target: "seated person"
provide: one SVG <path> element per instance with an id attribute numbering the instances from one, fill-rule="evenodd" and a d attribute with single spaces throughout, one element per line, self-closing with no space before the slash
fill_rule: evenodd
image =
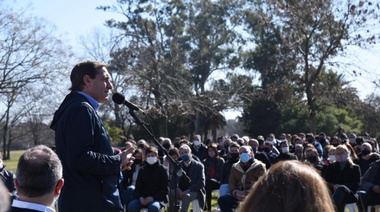
<path id="1" fill-rule="evenodd" d="M 43 145 L 39 145 L 25 151 L 19 159 L 17 167 L 15 183 L 18 196 L 18 199 L 13 200 L 13 202 L 9 212 L 30 211 L 56 211 L 53 209 L 56 199 L 60 195 L 64 182 L 61 162 L 56 153 L 48 147 Z"/>
<path id="2" fill-rule="evenodd" d="M 367 211 L 367 207 L 371 205 L 379 205 L 380 203 L 380 160 L 376 160 L 378 161 L 374 162 L 363 176 L 361 180 L 360 187 L 360 188 L 364 190 L 359 192 L 359 197 L 361 201 L 358 201 L 362 204 L 360 208 L 362 212 L 363 211 Z"/>
<path id="3" fill-rule="evenodd" d="M 359 187 L 360 179 L 361 178 L 360 167 L 352 162 L 350 155 L 350 152 L 346 146 L 341 144 L 337 146 L 335 152 L 337 161 L 327 166 L 325 175 L 325 179 L 328 185 L 338 212 L 343 212 L 346 204 L 351 203 L 357 202 L 357 198 L 356 193 Z"/>
<path id="4" fill-rule="evenodd" d="M 218 198 L 218 203 L 220 208 L 222 212 L 232 212 L 232 209 L 237 207 L 238 204 L 245 199 L 251 189 L 253 184 L 266 172 L 265 164 L 258 160 L 254 159 L 254 154 L 250 146 L 241 146 L 239 149 L 240 158 L 239 162 L 233 164 L 230 175 L 229 180 L 229 194 L 227 194 Z"/>
<path id="5" fill-rule="evenodd" d="M 178 180 L 178 186 L 175 190 L 170 192 L 170 199 L 174 199 L 176 193 L 178 199 L 182 201 L 181 212 L 187 212 L 190 204 L 193 200 L 198 199 L 200 208 L 204 208 L 205 202 L 205 176 L 204 167 L 202 163 L 197 160 L 193 159 L 191 148 L 186 144 L 182 144 L 179 149 L 179 153 L 182 160 L 180 163 L 180 165 L 183 170 L 190 179 L 190 183 L 187 178 L 186 180 L 185 173 L 181 175 Z"/>
<path id="6" fill-rule="evenodd" d="M 327 187 L 322 177 L 312 168 L 295 160 L 285 160 L 277 163 L 261 178 L 254 185 L 250 193 L 243 202 L 240 207 L 240 211 L 269 212 L 275 211 L 302 212 L 310 211 L 319 212 L 331 212 L 335 210 Z"/>
<path id="7" fill-rule="evenodd" d="M 149 212 L 157 211 L 158 212 L 162 207 L 161 203 L 167 202 L 166 196 L 168 192 L 167 185 L 168 187 L 168 174 L 166 169 L 160 164 L 158 152 L 156 147 L 148 147 L 145 151 L 145 155 L 146 161 L 145 165 L 141 167 L 137 178 L 135 190 L 134 195 L 135 199 L 130 202 L 128 206 L 128 212 L 139 212 L 141 208 L 148 208 Z"/>

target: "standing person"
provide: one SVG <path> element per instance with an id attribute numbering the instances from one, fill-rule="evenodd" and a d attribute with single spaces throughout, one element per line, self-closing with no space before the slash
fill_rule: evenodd
<path id="1" fill-rule="evenodd" d="M 224 163 L 224 159 L 220 157 L 218 153 L 217 144 L 209 144 L 208 147 L 208 155 L 204 161 L 203 162 L 205 170 L 206 184 L 205 183 L 206 197 L 206 209 L 204 210 L 211 211 L 212 190 L 219 189 L 221 177 L 222 167 Z"/>
<path id="2" fill-rule="evenodd" d="M 233 164 L 230 175 L 229 180 L 229 194 L 222 196 L 218 197 L 218 203 L 220 208 L 222 212 L 232 212 L 234 208 L 238 207 L 239 202 L 242 202 L 248 194 L 255 183 L 266 171 L 265 164 L 258 160 L 254 159 L 254 154 L 250 146 L 241 146 L 239 149 L 240 158 L 239 162 Z"/>
<path id="3" fill-rule="evenodd" d="M 160 162 L 157 148 L 153 147 L 148 147 L 145 151 L 145 156 L 147 163 L 143 166 L 139 172 L 136 183 L 135 194 L 134 192 L 135 199 L 129 203 L 128 208 L 128 212 L 139 212 L 143 208 L 147 208 L 149 212 L 158 212 L 162 207 L 161 203 L 167 202 L 168 186 L 168 173 L 166 169 L 162 166 Z"/>
<path id="4" fill-rule="evenodd" d="M 9 212 L 28 212 L 45 211 L 54 212 L 53 206 L 54 208 L 55 199 L 59 196 L 64 183 L 62 176 L 62 164 L 55 152 L 48 147 L 43 145 L 39 145 L 25 151 L 19 159 L 17 167 L 15 183 L 18 195 L 18 199 L 13 200 L 13 202 Z"/>
<path id="5" fill-rule="evenodd" d="M 55 132 L 55 142 L 58 155 L 62 162 L 64 173 L 64 177 L 66 184 L 59 199 L 58 207 L 60 212 L 90 211 L 94 212 L 98 211 L 102 212 L 107 211 L 123 211 L 122 202 L 120 198 L 120 190 L 119 179 L 121 171 L 130 165 L 133 161 L 131 154 L 135 150 L 132 148 L 122 152 L 112 148 L 110 139 L 97 112 L 100 103 L 104 103 L 109 100 L 109 96 L 112 86 L 110 79 L 110 75 L 104 64 L 96 61 L 85 61 L 76 64 L 72 70 L 70 77 L 72 85 L 70 89 L 71 91 L 65 98 L 57 111 L 55 112 L 51 127 Z"/>
<path id="6" fill-rule="evenodd" d="M 356 193 L 359 187 L 361 175 L 359 166 L 353 163 L 350 157 L 350 153 L 348 149 L 345 145 L 338 145 L 335 151 L 337 161 L 327 166 L 327 169 L 325 175 L 325 179 L 328 185 L 338 212 L 343 212 L 346 204 L 349 203 L 357 203 L 357 198 Z"/>
<path id="7" fill-rule="evenodd" d="M 242 212 L 268 212 L 273 211 L 296 212 L 312 211 L 315 212 L 334 212 L 334 207 L 330 197 L 328 189 L 322 177 L 312 168 L 295 160 L 286 160 L 274 164 L 257 183 L 255 183 L 249 194 L 241 205 L 240 210 Z"/>

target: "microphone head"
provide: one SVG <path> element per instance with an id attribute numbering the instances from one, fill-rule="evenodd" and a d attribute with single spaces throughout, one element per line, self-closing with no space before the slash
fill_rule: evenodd
<path id="1" fill-rule="evenodd" d="M 118 93 L 114 93 L 112 97 L 112 100 L 117 104 L 123 104 L 125 100 L 125 98 L 122 94 Z"/>

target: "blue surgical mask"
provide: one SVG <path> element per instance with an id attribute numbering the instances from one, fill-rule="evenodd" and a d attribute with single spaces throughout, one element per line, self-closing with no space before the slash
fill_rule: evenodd
<path id="1" fill-rule="evenodd" d="M 183 154 L 181 157 L 182 160 L 184 161 L 188 161 L 190 158 L 189 154 Z"/>
<path id="2" fill-rule="evenodd" d="M 248 153 L 242 153 L 241 155 L 240 153 L 240 158 L 241 162 L 245 163 L 248 162 L 251 157 Z"/>

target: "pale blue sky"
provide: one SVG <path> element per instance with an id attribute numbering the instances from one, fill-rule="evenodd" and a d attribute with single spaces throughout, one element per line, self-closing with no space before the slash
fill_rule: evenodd
<path id="1" fill-rule="evenodd" d="M 123 15 L 97 10 L 95 8 L 100 5 L 111 5 L 115 2 L 112 0 L 0 0 L 0 6 L 8 5 L 14 9 L 21 8 L 27 8 L 27 12 L 35 16 L 42 17 L 57 27 L 57 33 L 75 49 L 78 44 L 79 37 L 84 36 L 96 28 L 105 29 L 104 24 L 105 20 L 113 18 L 123 20 Z M 370 50 L 363 51 L 356 48 L 350 48 L 350 59 L 342 59 L 342 61 L 349 61 L 366 70 L 361 78 L 355 78 L 345 73 L 347 80 L 353 80 L 352 86 L 356 87 L 359 90 L 361 99 L 363 99 L 369 94 L 376 91 L 373 84 L 370 82 L 375 78 L 380 78 L 380 45 L 378 45 Z M 351 72 L 351 68 L 342 70 Z M 232 116 L 233 117 L 238 113 L 234 113 Z"/>
<path id="2" fill-rule="evenodd" d="M 35 16 L 44 18 L 57 27 L 57 33 L 62 36 L 65 40 L 67 39 L 74 47 L 78 42 L 80 36 L 90 32 L 96 28 L 103 28 L 106 20 L 113 18 L 123 18 L 123 16 L 119 14 L 109 12 L 105 12 L 101 10 L 96 10 L 96 7 L 102 5 L 111 5 L 115 1 L 109 0 L 2 0 L 4 5 L 8 5 L 12 8 L 16 9 L 21 8 L 27 8 L 26 12 Z"/>

